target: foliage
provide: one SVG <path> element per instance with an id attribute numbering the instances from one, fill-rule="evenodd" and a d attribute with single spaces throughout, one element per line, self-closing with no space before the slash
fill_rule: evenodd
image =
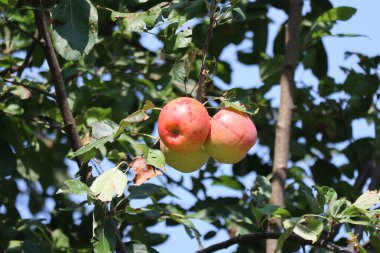
<path id="1" fill-rule="evenodd" d="M 317 85 L 305 84 L 298 80 L 294 93 L 295 105 L 292 129 L 285 207 L 269 205 L 271 170 L 278 108 L 274 108 L 268 95 L 279 83 L 284 63 L 284 23 L 277 34 L 272 49 L 268 43 L 270 19 L 268 13 L 271 7 L 288 13 L 288 1 L 218 1 L 212 40 L 207 55 L 202 51 L 209 26 L 208 2 L 203 0 L 152 1 L 80 0 L 44 1 L 44 7 L 49 16 L 48 22 L 55 52 L 58 57 L 68 99 L 83 145 L 79 150 L 72 150 L 66 134 L 54 86 L 55 81 L 46 64 L 47 58 L 35 33 L 34 8 L 28 1 L 0 0 L 0 183 L 0 252 L 112 252 L 118 248 L 118 235 L 123 239 L 128 252 L 157 252 L 155 247 L 166 242 L 169 236 L 164 232 L 152 232 L 151 228 L 158 224 L 183 227 L 190 238 L 205 246 L 221 230 L 232 236 L 264 231 L 271 216 L 280 218 L 285 229 L 277 247 L 285 252 L 295 252 L 302 246 L 291 240 L 293 234 L 316 244 L 328 240 L 342 247 L 347 247 L 347 240 L 337 240 L 335 230 L 342 228 L 343 236 L 364 253 L 363 241 L 369 239 L 368 247 L 379 251 L 379 211 L 380 195 L 378 191 L 380 167 L 379 76 L 377 72 L 380 56 L 367 56 L 357 52 L 347 52 L 347 57 L 357 58 L 358 69 L 341 68 L 347 77 L 341 83 L 328 74 L 328 57 L 322 38 L 326 36 L 360 36 L 353 34 L 332 34 L 335 23 L 350 19 L 357 10 L 345 6 L 333 8 L 330 1 L 310 0 L 310 11 L 303 16 L 300 38 L 301 48 L 299 63 L 319 81 Z M 260 152 L 251 153 L 240 162 L 227 169 L 210 160 L 205 168 L 194 174 L 180 176 L 167 167 L 153 135 L 160 107 L 175 97 L 194 94 L 202 63 L 206 63 L 207 75 L 205 92 L 210 114 L 216 113 L 215 107 L 231 107 L 250 114 L 258 130 Z M 253 43 L 251 50 L 236 52 L 239 63 L 259 66 L 261 83 L 223 91 L 216 84 L 216 80 L 231 84 L 231 64 L 220 59 L 223 51 L 232 44 L 237 45 L 247 40 Z M 355 120 L 364 120 L 374 125 L 376 134 L 372 137 L 353 139 L 351 126 Z M 264 252 L 263 239 L 239 245 L 236 252 Z M 180 187 L 196 199 L 188 209 L 180 204 Z M 195 220 L 205 221 L 214 227 L 212 231 L 203 232 L 195 226 Z M 88 178 L 74 178 L 73 167 L 80 173 L 89 168 Z M 362 227 L 361 239 L 351 235 L 358 226 Z M 113 162 L 113 168 L 104 168 L 102 160 Z M 85 165 L 79 168 L 68 159 L 82 161 Z M 144 200 L 144 207 L 135 207 L 136 200 Z M 234 196 L 227 196 L 214 189 L 223 189 Z M 341 163 L 336 162 L 336 157 L 343 157 Z"/>

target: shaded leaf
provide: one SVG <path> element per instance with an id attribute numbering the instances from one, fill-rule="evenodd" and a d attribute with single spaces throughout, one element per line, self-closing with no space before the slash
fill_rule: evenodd
<path id="1" fill-rule="evenodd" d="M 214 179 L 212 184 L 215 185 L 221 185 L 237 190 L 244 190 L 245 188 L 243 184 L 239 181 L 236 178 L 224 175 L 219 177 L 218 177 Z"/>
<path id="2" fill-rule="evenodd" d="M 329 22 L 341 20 L 339 21 L 345 21 L 349 19 L 356 13 L 356 9 L 352 7 L 342 6 L 340 7 L 334 8 L 327 11 L 317 18 L 316 23 L 317 24 L 319 24 L 325 22 Z"/>
<path id="3" fill-rule="evenodd" d="M 119 123 L 119 127 L 113 136 L 116 138 L 131 124 L 134 123 L 139 123 L 148 119 L 149 118 L 148 114 L 146 114 L 144 110 L 138 110 L 124 119 Z"/>
<path id="4" fill-rule="evenodd" d="M 97 235 L 98 241 L 94 243 L 94 249 L 95 253 L 110 253 L 114 252 L 116 245 L 116 240 L 115 233 L 112 222 L 108 220 L 104 220 L 100 225 L 98 228 L 98 232 Z"/>
<path id="5" fill-rule="evenodd" d="M 31 94 L 31 92 L 26 88 L 22 86 L 13 86 L 9 88 L 10 93 L 11 93 L 17 96 L 21 99 L 24 100 L 30 98 Z"/>
<path id="6" fill-rule="evenodd" d="M 285 220 L 283 223 L 283 225 L 285 229 L 284 233 L 282 233 L 278 240 L 277 245 L 275 251 L 276 252 L 282 249 L 284 242 L 290 237 L 293 232 L 300 218 L 291 218 L 293 219 Z"/>
<path id="7" fill-rule="evenodd" d="M 101 138 L 113 135 L 117 129 L 118 125 L 114 122 L 109 120 L 102 120 L 104 121 L 97 122 L 92 125 L 91 138 L 91 139 L 96 140 L 101 139 Z"/>
<path id="8" fill-rule="evenodd" d="M 73 158 L 77 156 L 81 155 L 95 148 L 98 149 L 102 147 L 107 143 L 110 142 L 112 143 L 114 140 L 113 136 L 106 136 L 96 140 L 94 140 L 89 143 L 78 150 L 72 154 L 69 158 Z"/>
<path id="9" fill-rule="evenodd" d="M 145 199 L 149 197 L 153 197 L 156 199 L 168 196 L 176 197 L 176 196 L 165 188 L 161 186 L 149 183 L 145 183 L 137 187 L 135 186 L 131 186 L 129 190 L 130 192 L 130 196 L 129 194 L 128 199 Z"/>
<path id="10" fill-rule="evenodd" d="M 65 193 L 78 195 L 83 194 L 87 194 L 91 196 L 94 196 L 94 194 L 88 186 L 79 180 L 73 179 L 69 179 L 64 182 L 68 189 L 59 189 L 56 194 Z"/>
<path id="11" fill-rule="evenodd" d="M 52 17 L 54 21 L 51 28 L 51 33 L 53 45 L 57 53 L 61 55 L 64 59 L 73 61 L 82 59 L 86 54 L 87 56 L 95 44 L 97 39 L 98 24 L 98 17 L 97 10 L 89 0 L 63 0 L 51 8 Z"/>
<path id="12" fill-rule="evenodd" d="M 160 253 L 153 248 L 148 246 L 147 246 L 140 242 L 135 240 L 126 243 L 126 247 L 128 251 L 128 253 Z"/>
<path id="13" fill-rule="evenodd" d="M 226 107 L 230 107 L 236 110 L 253 115 L 257 114 L 259 110 L 258 106 L 252 102 L 251 98 L 250 97 L 250 93 L 246 90 L 238 88 L 235 88 L 230 90 L 223 94 L 223 96 L 221 100 Z"/>

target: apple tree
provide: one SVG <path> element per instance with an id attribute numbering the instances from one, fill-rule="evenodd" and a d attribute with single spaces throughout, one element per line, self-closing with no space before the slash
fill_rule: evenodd
<path id="1" fill-rule="evenodd" d="M 346 6 L 334 7 L 330 0 L 255 0 L 183 0 L 165 1 L 143 0 L 0 0 L 0 252 L 157 252 L 173 235 L 164 231 L 152 232 L 157 225 L 177 228 L 183 236 L 199 245 L 198 252 L 214 252 L 232 247 L 237 252 L 380 252 L 380 191 L 380 137 L 379 70 L 380 56 L 366 56 L 359 51 L 346 53 L 347 58 L 356 60 L 356 68 L 341 67 L 346 80 L 339 81 L 329 73 L 329 58 L 324 43 L 324 37 L 357 37 L 361 34 L 334 34 L 332 29 L 339 22 L 344 22 L 355 15 L 356 9 Z M 206 131 L 200 144 L 203 148 L 210 125 L 208 116 L 232 112 L 244 116 L 247 121 L 235 120 L 224 131 L 219 131 L 219 139 L 233 145 L 222 153 L 206 147 L 206 158 L 186 173 L 194 161 L 188 150 L 179 155 L 171 153 L 168 142 L 159 144 L 163 139 L 156 123 L 164 106 L 179 97 L 196 98 L 206 114 L 201 120 L 186 111 L 178 122 L 193 130 Z M 235 84 L 233 61 L 222 56 L 226 52 L 232 52 L 240 63 L 260 70 L 244 78 L 245 83 Z M 353 122 L 366 121 L 374 130 L 373 136 L 357 139 L 353 135 Z M 287 14 L 273 41 L 270 35 L 271 9 Z M 248 145 L 238 146 L 231 136 L 238 131 L 253 133 L 252 121 L 257 132 Z M 308 72 L 316 82 L 300 78 L 295 73 Z M 203 220 L 212 228 L 205 232 L 196 225 Z M 231 50 L 244 43 L 249 43 L 248 50 Z M 174 252 L 181 250 L 182 245 L 170 244 Z M 192 205 L 186 206 L 178 200 L 188 198 Z M 185 173 L 178 171 L 166 163 L 182 169 Z M 246 153 L 255 142 L 254 149 Z M 222 164 L 231 161 L 232 165 Z"/>

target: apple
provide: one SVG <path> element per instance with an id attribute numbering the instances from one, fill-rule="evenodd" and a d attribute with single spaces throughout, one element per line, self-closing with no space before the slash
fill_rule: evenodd
<path id="1" fill-rule="evenodd" d="M 198 150 L 202 147 L 207 138 L 210 128 L 210 117 L 204 105 L 192 98 L 185 97 L 181 97 L 171 101 L 163 107 L 158 119 L 158 132 L 161 140 L 168 148 L 183 154 L 188 154 Z"/>
<path id="2" fill-rule="evenodd" d="M 219 162 L 231 164 L 236 163 L 242 160 L 251 147 L 256 143 L 257 137 L 257 131 L 253 122 L 247 114 L 230 108 L 223 108 L 211 118 L 211 126 L 209 135 L 204 145 L 205 149 L 209 155 Z"/>
<path id="3" fill-rule="evenodd" d="M 164 155 L 166 163 L 175 169 L 181 172 L 188 173 L 193 172 L 199 169 L 208 161 L 209 157 L 208 153 L 204 149 L 203 147 L 197 150 L 190 153 L 184 154 L 178 152 L 165 146 L 165 144 L 160 140 L 160 148 Z"/>

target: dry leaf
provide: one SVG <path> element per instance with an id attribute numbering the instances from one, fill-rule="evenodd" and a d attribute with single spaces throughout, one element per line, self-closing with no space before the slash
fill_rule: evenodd
<path id="1" fill-rule="evenodd" d="M 146 164 L 144 158 L 141 156 L 136 156 L 132 161 L 130 165 L 135 174 L 133 181 L 136 186 L 138 186 L 144 183 L 150 179 L 163 174 L 162 172 L 154 168 L 153 166 Z"/>
<path id="2" fill-rule="evenodd" d="M 89 132 L 87 133 L 86 133 L 84 137 L 83 137 L 81 141 L 83 146 L 87 145 L 90 141 L 91 140 L 91 136 Z"/>

